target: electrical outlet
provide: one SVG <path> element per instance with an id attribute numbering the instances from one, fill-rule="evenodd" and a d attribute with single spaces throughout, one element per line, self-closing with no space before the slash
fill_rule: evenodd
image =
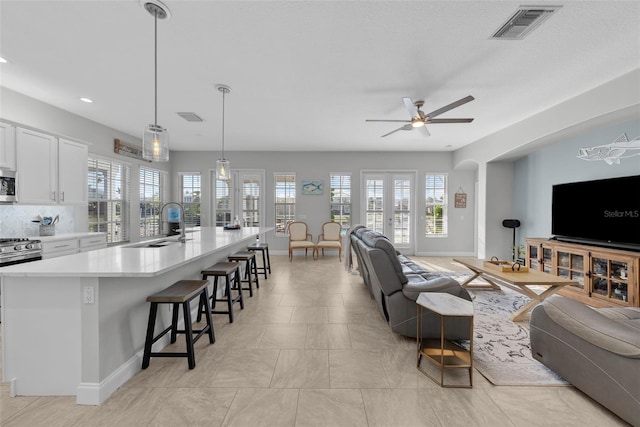
<path id="1" fill-rule="evenodd" d="M 83 303 L 86 304 L 93 304 L 95 303 L 95 299 L 94 288 L 93 286 L 85 286 L 83 289 Z"/>
<path id="2" fill-rule="evenodd" d="M 30 220 L 23 220 L 22 225 L 23 229 L 28 230 L 26 229 L 30 229 L 31 225 L 32 224 Z"/>

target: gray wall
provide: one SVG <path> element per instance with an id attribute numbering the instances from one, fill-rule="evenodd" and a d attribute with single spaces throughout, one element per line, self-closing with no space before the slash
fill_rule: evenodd
<path id="1" fill-rule="evenodd" d="M 640 175 L 640 156 L 622 159 L 620 164 L 608 165 L 603 161 L 585 161 L 576 157 L 579 148 L 609 144 L 625 132 L 630 140 L 640 136 L 640 120 L 632 120 L 617 125 L 602 128 L 541 149 L 515 162 L 514 205 L 514 216 L 522 221 L 522 225 L 518 232 L 518 238 L 521 244 L 525 237 L 551 237 L 551 191 L 554 184 L 633 175 Z M 631 194 L 638 198 L 640 189 L 630 189 Z"/>
<path id="2" fill-rule="evenodd" d="M 224 156 L 230 159 L 232 169 L 261 169 L 265 171 L 266 226 L 274 226 L 273 198 L 273 177 L 275 172 L 295 172 L 298 186 L 296 212 L 298 218 L 303 217 L 315 239 L 323 222 L 330 220 L 329 194 L 327 189 L 322 196 L 301 195 L 299 183 L 303 179 L 322 179 L 328 185 L 330 172 L 352 173 L 352 224 L 361 223 L 360 213 L 361 185 L 360 175 L 362 170 L 417 171 L 417 193 L 415 211 L 418 216 L 416 229 L 417 254 L 437 254 L 474 255 L 475 202 L 474 191 L 475 171 L 453 171 L 452 166 L 452 153 L 415 152 L 411 153 L 337 152 L 226 152 Z M 426 173 L 447 173 L 449 177 L 449 200 L 451 205 L 449 220 L 449 236 L 445 238 L 425 238 L 423 225 L 425 200 L 425 177 Z M 203 179 L 203 208 L 208 207 L 210 190 L 209 176 L 220 153 L 216 152 L 171 152 L 172 175 L 176 177 L 179 172 L 201 172 Z M 454 193 L 461 187 L 467 194 L 467 208 L 453 208 Z M 276 238 L 271 234 L 268 241 L 277 250 L 287 251 L 288 244 L 286 238 Z M 202 222 L 209 225 L 210 217 L 205 215 Z M 174 187 L 174 195 L 177 195 L 177 182 Z"/>

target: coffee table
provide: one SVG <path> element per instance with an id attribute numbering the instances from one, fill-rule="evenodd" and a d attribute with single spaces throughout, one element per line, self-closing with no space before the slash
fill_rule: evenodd
<path id="1" fill-rule="evenodd" d="M 499 286 L 491 280 L 496 279 L 501 280 L 503 285 L 530 298 L 531 301 L 512 314 L 511 321 L 521 321 L 529 319 L 531 310 L 540 302 L 559 291 L 563 287 L 569 285 L 578 285 L 577 281 L 564 278 L 543 272 L 534 270 L 530 270 L 526 272 L 504 272 L 484 267 L 484 260 L 476 259 L 454 259 L 454 261 L 460 263 L 475 273 L 471 277 L 461 284 L 462 287 L 468 289 L 491 289 L 500 290 Z M 469 283 L 479 276 L 489 284 L 473 285 Z M 533 289 L 536 287 L 541 287 L 546 288 L 540 294 Z"/>

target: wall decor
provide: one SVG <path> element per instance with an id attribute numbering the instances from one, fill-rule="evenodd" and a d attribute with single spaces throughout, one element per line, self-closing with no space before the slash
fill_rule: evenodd
<path id="1" fill-rule="evenodd" d="M 628 158 L 640 155 L 640 137 L 637 137 L 629 142 L 626 132 L 624 133 L 611 143 L 587 148 L 580 148 L 577 157 L 580 159 L 590 161 L 601 160 L 609 165 L 620 164 L 620 159 L 624 158 Z"/>
<path id="2" fill-rule="evenodd" d="M 467 196 L 467 195 L 462 188 L 461 186 L 455 194 L 455 200 L 454 204 L 455 208 L 466 208 Z"/>
<path id="3" fill-rule="evenodd" d="M 322 195 L 324 186 L 323 180 L 305 180 L 301 180 L 302 192 L 303 195 Z"/>
<path id="4" fill-rule="evenodd" d="M 118 139 L 114 139 L 114 153 L 118 154 L 133 158 L 143 160 L 142 151 L 142 147 L 130 144 L 122 141 Z"/>

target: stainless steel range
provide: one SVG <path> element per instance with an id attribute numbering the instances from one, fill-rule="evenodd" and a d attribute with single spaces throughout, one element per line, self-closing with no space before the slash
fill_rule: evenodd
<path id="1" fill-rule="evenodd" d="M 42 245 L 40 240 L 32 240 L 28 238 L 0 238 L 0 267 L 43 259 L 42 258 Z"/>

